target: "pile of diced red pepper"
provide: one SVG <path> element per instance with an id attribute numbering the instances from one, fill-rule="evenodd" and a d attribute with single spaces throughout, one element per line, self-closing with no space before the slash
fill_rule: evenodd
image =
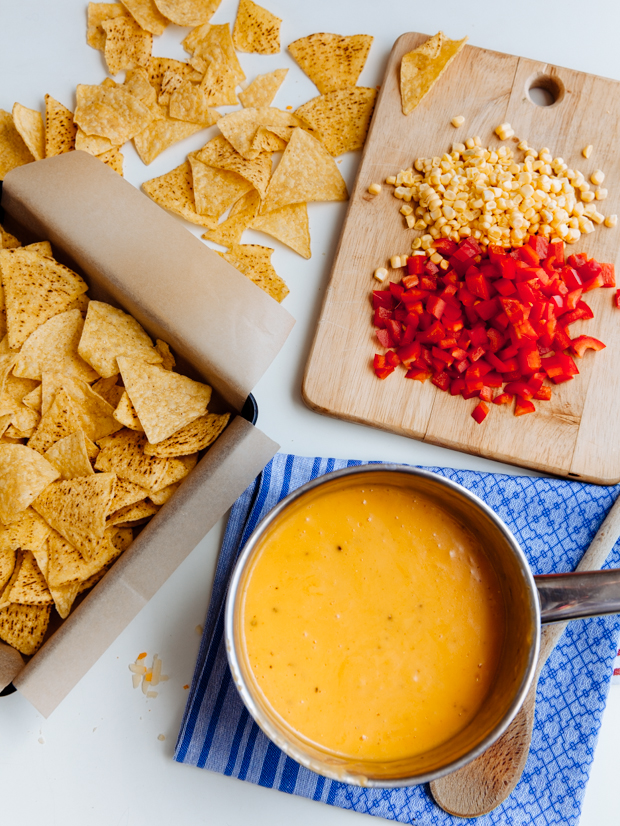
<path id="1" fill-rule="evenodd" d="M 515 416 L 536 411 L 532 400 L 550 400 L 553 386 L 573 379 L 579 372 L 573 356 L 582 357 L 586 349 L 601 350 L 606 345 L 594 337 L 581 335 L 571 340 L 569 326 L 578 320 L 593 318 L 592 310 L 581 296 L 599 287 L 615 287 L 614 264 L 600 263 L 580 252 L 564 258 L 564 243 L 559 239 L 550 242 L 542 236 L 530 236 L 524 245 L 512 250 L 492 245 L 484 252 L 474 239 L 467 238 L 458 244 L 449 239 L 435 240 L 434 247 L 450 265 L 446 271 L 421 254 L 407 258 L 407 273 L 399 283 L 390 283 L 388 289 L 373 291 L 374 322 L 378 341 L 388 352 L 374 356 L 374 372 L 383 380 L 402 364 L 406 369 L 405 377 L 423 382 L 429 379 L 438 388 L 467 399 L 481 399 L 471 415 L 480 424 L 489 412 L 488 402 L 500 405 L 515 402 Z M 620 308 L 620 289 L 615 293 L 614 304 Z"/>

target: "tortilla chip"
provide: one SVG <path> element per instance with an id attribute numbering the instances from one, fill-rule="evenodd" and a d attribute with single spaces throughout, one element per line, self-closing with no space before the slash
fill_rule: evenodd
<path id="1" fill-rule="evenodd" d="M 270 181 L 261 211 L 263 213 L 278 209 L 288 204 L 312 201 L 339 201 L 348 199 L 347 187 L 339 171 L 335 161 L 319 141 L 303 129 L 296 129 Z"/>
<path id="2" fill-rule="evenodd" d="M 64 619 L 68 616 L 75 600 L 80 591 L 80 583 L 70 583 L 62 586 L 51 587 L 49 589 L 59 616 Z"/>
<path id="3" fill-rule="evenodd" d="M 42 160 L 45 156 L 45 141 L 43 119 L 40 112 L 26 108 L 19 103 L 15 103 L 12 110 L 13 120 L 16 128 L 35 160 Z"/>
<path id="4" fill-rule="evenodd" d="M 45 98 L 45 157 L 53 157 L 74 150 L 77 130 L 77 126 L 74 122 L 73 113 L 62 104 L 46 93 Z"/>
<path id="5" fill-rule="evenodd" d="M 99 375 L 78 355 L 78 346 L 84 324 L 84 320 L 79 310 L 73 309 L 57 315 L 48 320 L 31 334 L 23 345 L 13 372 L 15 376 L 37 380 L 41 379 L 43 371 L 61 372 L 88 382 L 96 379 Z"/>
<path id="6" fill-rule="evenodd" d="M 0 448 L 0 521 L 7 524 L 16 520 L 21 512 L 25 510 L 41 493 L 51 483 L 59 477 L 58 471 L 43 457 L 39 453 L 24 445 L 1 443 Z"/>
<path id="7" fill-rule="evenodd" d="M 6 174 L 12 169 L 30 162 L 34 160 L 34 157 L 22 138 L 15 125 L 12 115 L 4 110 L 0 109 L 0 180 L 3 180 Z"/>
<path id="8" fill-rule="evenodd" d="M 134 146 L 144 164 L 148 165 L 167 148 L 205 128 L 203 124 L 192 123 L 167 117 L 154 120 L 144 130 L 134 137 Z M 184 164 L 166 174 L 170 175 L 182 168 Z M 147 180 L 143 186 L 149 183 Z"/>
<path id="9" fill-rule="evenodd" d="M 78 423 L 78 428 L 85 433 L 87 453 L 91 459 L 97 455 L 97 448 L 92 443 L 120 429 L 113 415 L 114 410 L 110 404 L 96 393 L 86 382 L 71 376 L 59 372 L 45 371 L 42 375 L 42 401 L 41 408 L 43 415 L 47 413 L 60 389 L 64 389 L 71 401 Z"/>
<path id="10" fill-rule="evenodd" d="M 157 445 L 147 444 L 144 449 L 146 455 L 158 456 L 163 458 L 189 455 L 204 449 L 214 442 L 226 426 L 230 418 L 230 413 L 224 414 L 206 414 L 194 420 Z"/>
<path id="11" fill-rule="evenodd" d="M 159 36 L 163 33 L 169 22 L 159 11 L 153 0 L 123 0 L 123 5 L 141 28 L 154 35 Z"/>
<path id="12" fill-rule="evenodd" d="M 118 362 L 124 385 L 150 443 L 157 444 L 205 412 L 212 392 L 209 386 L 165 369 L 158 365 L 148 364 L 138 359 L 120 356 Z"/>
<path id="13" fill-rule="evenodd" d="M 117 147 L 113 147 L 112 149 L 97 156 L 102 162 L 109 166 L 123 178 L 123 165 L 124 157 L 122 153 Z"/>
<path id="14" fill-rule="evenodd" d="M 138 322 L 130 315 L 104 302 L 90 301 L 78 349 L 79 355 L 93 367 L 102 378 L 108 378 L 118 374 L 117 356 L 123 355 L 138 358 L 149 363 L 161 363 L 162 357 L 156 350 L 150 338 Z"/>
<path id="15" fill-rule="evenodd" d="M 234 244 L 239 244 L 244 230 L 249 227 L 258 212 L 260 205 L 260 197 L 257 191 L 253 189 L 236 202 L 232 207 L 228 218 L 217 226 L 214 230 L 209 230 L 201 237 L 229 248 Z"/>
<path id="16" fill-rule="evenodd" d="M 285 79 L 288 69 L 278 69 L 273 72 L 257 76 L 253 82 L 244 90 L 237 95 L 244 108 L 262 108 L 270 106 L 278 90 Z"/>
<path id="17" fill-rule="evenodd" d="M 334 157 L 363 147 L 374 108 L 377 90 L 355 86 L 342 89 L 315 98 L 302 105 L 295 113 L 318 132 L 324 145 Z"/>
<path id="18" fill-rule="evenodd" d="M 167 486 L 156 492 L 150 491 L 149 497 L 153 503 L 160 506 L 166 503 L 176 491 L 180 485 L 180 481 Z"/>
<path id="19" fill-rule="evenodd" d="M 39 423 L 41 418 L 38 412 L 32 410 L 21 403 L 20 402 L 17 406 L 12 418 L 12 425 L 18 430 L 24 434 L 30 434 Z"/>
<path id="20" fill-rule="evenodd" d="M 36 387 L 22 399 L 22 403 L 31 409 L 41 414 L 42 396 L 42 387 L 40 384 Z"/>
<path id="21" fill-rule="evenodd" d="M 205 128 L 214 124 L 219 117 L 219 113 L 211 108 L 207 96 L 200 87 L 185 80 L 181 86 L 170 95 L 169 110 L 171 118 L 196 124 L 200 124 Z M 219 101 L 211 104 L 212 105 L 219 105 Z"/>
<path id="22" fill-rule="evenodd" d="M 466 44 L 467 37 L 457 41 L 446 38 L 441 31 L 416 49 L 403 56 L 400 69 L 400 83 L 402 110 L 404 115 L 408 115 L 420 102 L 425 95 L 429 93 L 438 79 L 446 70 L 451 62 Z"/>
<path id="23" fill-rule="evenodd" d="M 140 100 L 150 111 L 154 119 L 165 118 L 165 113 L 159 105 L 157 101 L 157 92 L 151 84 L 148 71 L 145 67 L 141 66 L 136 68 L 128 70 L 122 87 Z"/>
<path id="24" fill-rule="evenodd" d="M 328 33 L 316 33 L 297 40 L 290 44 L 288 50 L 304 72 L 315 84 L 321 93 L 325 94 L 349 86 L 354 86 L 365 64 L 373 40 L 373 36 L 363 35 L 342 36 Z"/>
<path id="25" fill-rule="evenodd" d="M 16 605 L 12 604 L 0 610 L 0 638 L 26 656 L 32 656 L 42 644 L 47 628 L 51 611 L 51 605 Z"/>
<path id="26" fill-rule="evenodd" d="M 208 228 L 215 228 L 217 221 L 225 211 L 241 197 L 253 188 L 247 180 L 235 172 L 213 168 L 201 162 L 193 154 L 188 157 L 191 169 L 196 210 L 207 223 L 202 224 Z"/>
<path id="27" fill-rule="evenodd" d="M 108 137 L 114 145 L 120 145 L 143 131 L 153 119 L 153 115 L 149 108 L 123 86 L 106 87 L 102 85 L 93 86 L 78 84 L 76 94 L 77 103 L 74 117 L 76 122 L 87 134 Z"/>
<path id="28" fill-rule="evenodd" d="M 120 510 L 128 507 L 144 500 L 149 496 L 149 491 L 130 481 L 117 477 L 113 498 L 110 504 L 108 516 Z"/>
<path id="29" fill-rule="evenodd" d="M 115 144 L 108 138 L 95 135 L 87 135 L 82 129 L 78 128 L 75 141 L 75 149 L 87 152 L 92 155 L 97 156 L 101 155 L 115 148 Z"/>
<path id="30" fill-rule="evenodd" d="M 44 577 L 31 551 L 26 551 L 23 555 L 22 563 L 17 577 L 2 597 L 2 602 L 26 605 L 50 605 L 53 601 Z"/>
<path id="31" fill-rule="evenodd" d="M 146 194 L 162 207 L 171 211 L 191 222 L 209 228 L 216 226 L 216 218 L 197 214 L 195 204 L 192 171 L 189 161 L 187 161 L 164 175 L 142 183 L 142 188 Z"/>
<path id="32" fill-rule="evenodd" d="M 252 160 L 248 160 L 235 150 L 231 143 L 222 135 L 218 135 L 207 143 L 200 151 L 191 156 L 213 168 L 222 169 L 237 173 L 250 182 L 263 199 L 267 188 L 271 174 L 271 155 L 263 151 Z"/>
<path id="33" fill-rule="evenodd" d="M 240 51 L 262 54 L 277 54 L 280 50 L 280 26 L 283 20 L 250 0 L 240 0 L 232 36 L 235 47 Z"/>
<path id="34" fill-rule="evenodd" d="M 236 95 L 235 89 L 238 84 L 238 80 L 234 71 L 231 67 L 224 63 L 214 60 L 209 63 L 200 84 L 200 89 L 204 95 L 207 106 L 218 106 L 235 105 L 239 102 Z"/>
<path id="35" fill-rule="evenodd" d="M 86 447 L 86 442 L 84 432 L 79 430 L 56 441 L 44 454 L 47 459 L 59 471 L 61 480 L 66 480 L 93 475 L 94 471 L 90 462 Z"/>
<path id="36" fill-rule="evenodd" d="M 184 80 L 194 72 L 193 68 L 187 63 L 169 58 L 159 57 L 151 57 L 146 65 L 146 69 L 151 86 L 154 87 L 157 98 L 162 94 L 164 81 L 166 77 L 178 76 Z"/>
<path id="37" fill-rule="evenodd" d="M 117 385 L 118 374 L 107 378 L 100 379 L 92 385 L 91 389 L 111 405 L 111 407 L 116 408 L 120 399 L 124 392 L 124 387 Z M 155 347 L 163 358 L 163 355 L 157 346 Z"/>
<path id="38" fill-rule="evenodd" d="M 60 388 L 57 393 L 51 406 L 42 417 L 35 432 L 29 441 L 28 446 L 32 449 L 42 454 L 54 445 L 58 440 L 70 435 L 80 429 L 80 422 L 74 405 L 68 393 L 64 388 Z"/>
<path id="39" fill-rule="evenodd" d="M 140 432 L 144 432 L 144 430 L 126 391 L 125 391 L 122 396 L 117 407 L 114 412 L 115 419 L 123 425 L 133 430 Z"/>
<path id="40" fill-rule="evenodd" d="M 182 42 L 183 48 L 195 57 L 201 58 L 207 62 L 213 62 L 225 64 L 232 69 L 236 77 L 237 83 L 241 83 L 245 79 L 245 75 L 238 60 L 230 32 L 229 24 L 213 25 L 206 23 L 192 30 Z"/>
<path id="41" fill-rule="evenodd" d="M 13 575 L 17 558 L 15 550 L 9 543 L 6 529 L 0 527 L 0 599 L 3 592 Z"/>
<path id="42" fill-rule="evenodd" d="M 174 23 L 180 26 L 198 26 L 210 20 L 220 4 L 221 0 L 154 0 L 159 10 L 163 15 Z"/>
<path id="43" fill-rule="evenodd" d="M 0 249 L 4 249 L 17 248 L 21 246 L 21 244 L 18 239 L 9 233 L 0 225 Z"/>
<path id="44" fill-rule="evenodd" d="M 87 44 L 94 48 L 103 51 L 105 47 L 106 34 L 101 25 L 103 21 L 119 17 L 130 17 L 124 6 L 117 3 L 88 3 Z"/>
<path id="45" fill-rule="evenodd" d="M 53 482 L 39 496 L 33 504 L 34 509 L 63 537 L 77 548 L 86 560 L 90 560 L 96 552 L 103 538 L 106 525 L 105 521 L 114 492 L 115 477 L 114 473 L 99 473 L 91 476 Z"/>
<path id="46" fill-rule="evenodd" d="M 108 520 L 108 525 L 127 527 L 128 523 L 135 524 L 140 523 L 157 513 L 159 507 L 151 502 L 144 500 L 144 501 L 122 508 L 111 514 Z"/>
<path id="47" fill-rule="evenodd" d="M 276 273 L 271 263 L 272 249 L 258 245 L 233 245 L 229 253 L 224 253 L 222 257 L 277 301 L 280 302 L 289 294 L 289 290 L 285 282 Z"/>
<path id="48" fill-rule="evenodd" d="M 49 258 L 53 257 L 52 253 L 52 249 L 51 245 L 49 241 L 42 241 L 40 242 L 35 242 L 26 246 L 22 247 L 22 249 L 38 253 L 38 254 Z"/>
<path id="49" fill-rule="evenodd" d="M 285 244 L 306 259 L 311 258 L 309 225 L 308 221 L 307 206 L 304 202 L 287 205 L 275 210 L 256 217 L 249 223 L 251 228 L 268 234 Z"/>
<path id="50" fill-rule="evenodd" d="M 115 75 L 124 69 L 129 69 L 142 65 L 146 65 L 151 55 L 152 45 L 152 35 L 140 27 L 132 17 L 119 17 L 102 21 L 101 27 L 106 33 L 104 55 L 110 74 Z"/>
<path id="51" fill-rule="evenodd" d="M 116 541 L 117 528 L 110 527 L 105 530 L 103 538 L 92 558 L 86 560 L 73 545 L 65 540 L 58 532 L 52 531 L 48 539 L 49 562 L 47 579 L 50 589 L 70 584 L 85 582 L 107 566 L 122 553 L 125 548 L 122 543 Z"/>
<path id="52" fill-rule="evenodd" d="M 102 471 L 112 471 L 119 477 L 147 489 L 151 492 L 160 490 L 184 478 L 191 469 L 192 465 L 179 459 L 161 459 L 157 457 L 147 457 L 142 450 L 147 443 L 146 435 L 128 430 L 123 430 L 118 433 L 106 438 L 105 442 L 101 442 L 102 449 L 97 458 L 95 468 Z"/>
<path id="53" fill-rule="evenodd" d="M 5 294 L 9 346 L 16 350 L 20 348 L 32 332 L 52 317 L 66 311 L 73 300 L 88 289 L 86 283 L 73 271 L 51 259 L 26 248 L 0 251 L 0 272 Z"/>
<path id="54" fill-rule="evenodd" d="M 156 339 L 155 348 L 162 357 L 161 366 L 167 370 L 172 370 L 175 366 L 176 362 L 174 357 L 168 344 L 160 339 Z"/>
<path id="55" fill-rule="evenodd" d="M 282 148 L 282 140 L 288 142 L 293 131 L 298 127 L 310 129 L 301 119 L 291 113 L 270 107 L 254 109 L 247 108 L 235 111 L 221 118 L 218 122 L 218 127 L 222 133 L 237 151 L 245 158 L 249 160 L 256 158 L 261 151 L 269 151 L 265 145 L 265 139 L 269 140 L 264 130 L 274 131 L 281 140 L 277 142 L 275 151 Z"/>
<path id="56" fill-rule="evenodd" d="M 161 106 L 168 106 L 170 102 L 172 95 L 178 90 L 187 82 L 189 82 L 189 77 L 194 71 L 190 65 L 182 63 L 177 67 L 166 69 L 162 77 L 161 84 L 161 88 L 157 98 L 158 102 Z"/>
<path id="57" fill-rule="evenodd" d="M 8 428 L 11 424 L 13 414 L 9 413 L 0 416 L 0 436 L 3 436 Z"/>
<path id="58" fill-rule="evenodd" d="M 12 547 L 35 552 L 44 544 L 51 530 L 45 521 L 30 507 L 21 512 L 17 518 L 7 526 L 6 530 L 9 541 Z"/>

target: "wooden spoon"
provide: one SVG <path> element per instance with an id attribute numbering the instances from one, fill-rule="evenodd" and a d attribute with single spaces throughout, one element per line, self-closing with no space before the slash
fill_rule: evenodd
<path id="1" fill-rule="evenodd" d="M 502 803 L 511 793 L 520 779 L 528 757 L 534 721 L 537 683 L 543 666 L 560 639 L 567 624 L 563 622 L 544 626 L 542 630 L 539 657 L 533 682 L 519 711 L 503 735 L 485 752 L 463 768 L 430 784 L 432 795 L 439 806 L 449 813 L 464 818 L 474 818 L 490 812 Z M 575 571 L 599 570 L 620 536 L 620 497 L 618 497 L 589 547 Z"/>

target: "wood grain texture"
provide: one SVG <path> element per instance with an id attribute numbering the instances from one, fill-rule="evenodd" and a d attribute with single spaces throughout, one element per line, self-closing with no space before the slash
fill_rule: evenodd
<path id="1" fill-rule="evenodd" d="M 411 165 L 416 158 L 443 154 L 457 141 L 479 134 L 484 145 L 500 146 L 493 131 L 500 122 L 510 121 L 518 137 L 538 149 L 544 146 L 588 177 L 596 168 L 605 171 L 609 196 L 599 207 L 606 214 L 620 212 L 620 158 L 613 148 L 620 126 L 620 83 L 614 81 L 518 57 L 466 46 L 429 94 L 408 117 L 402 116 L 399 86 L 399 69 L 402 56 L 428 39 L 426 35 L 411 32 L 398 38 L 390 57 L 349 206 L 302 387 L 305 402 L 317 412 L 374 426 L 435 444 L 559 475 L 605 484 L 620 482 L 620 445 L 614 435 L 615 410 L 620 406 L 620 312 L 612 306 L 613 290 L 603 289 L 587 295 L 596 318 L 571 326 L 571 337 L 586 333 L 603 339 L 608 349 L 577 361 L 581 374 L 573 381 L 555 387 L 552 401 L 538 403 L 536 414 L 515 418 L 509 406 L 494 407 L 481 426 L 469 416 L 476 403 L 441 392 L 431 384 L 405 380 L 402 368 L 382 382 L 371 371 L 374 352 L 383 352 L 375 338 L 369 296 L 377 284 L 371 277 L 375 267 L 384 266 L 392 254 L 406 254 L 418 233 L 408 229 L 388 186 L 377 196 L 370 196 L 367 187 Z M 619 265 L 620 228 L 600 228 L 567 249 Z M 550 77 L 561 89 L 557 102 L 549 107 L 534 106 L 526 93 L 533 80 Z M 456 130 L 449 122 L 459 113 L 467 118 L 464 126 Z M 584 160 L 580 150 L 589 143 L 595 147 L 590 158 Z M 403 271 L 390 271 L 391 280 L 399 280 Z"/>

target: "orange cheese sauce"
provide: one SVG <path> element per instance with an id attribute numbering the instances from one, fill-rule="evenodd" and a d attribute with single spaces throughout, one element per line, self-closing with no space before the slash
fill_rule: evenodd
<path id="1" fill-rule="evenodd" d="M 332 486 L 290 511 L 259 545 L 242 594 L 242 623 L 247 657 L 257 685 L 272 709 L 303 737 L 339 755 L 358 759 L 387 761 L 422 753 L 448 740 L 468 724 L 483 704 L 496 672 L 504 636 L 504 609 L 496 574 L 474 536 L 431 499 L 407 489 L 380 483 Z"/>

